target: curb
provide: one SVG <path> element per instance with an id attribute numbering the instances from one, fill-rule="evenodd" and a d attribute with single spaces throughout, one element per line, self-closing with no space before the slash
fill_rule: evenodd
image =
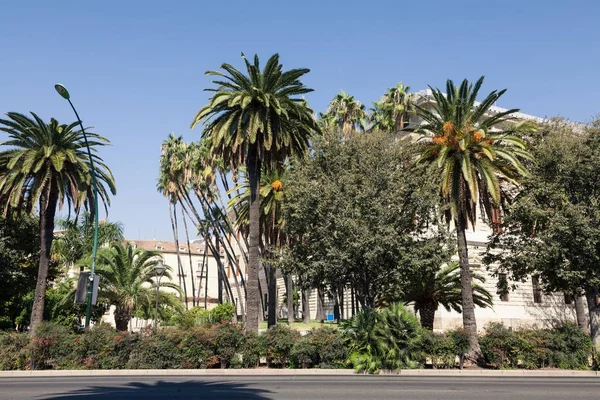
<path id="1" fill-rule="evenodd" d="M 173 369 L 161 370 L 155 369 L 133 370 L 53 370 L 31 371 L 0 371 L 0 378 L 15 377 L 71 377 L 118 376 L 287 376 L 291 377 L 300 376 L 366 376 L 366 374 L 358 374 L 350 369 L 265 369 Z M 600 377 L 599 371 L 551 370 L 532 371 L 528 370 L 431 370 L 417 369 L 415 370 L 402 370 L 391 372 L 381 372 L 379 376 L 398 376 L 409 377 L 413 376 L 432 377 L 527 377 L 533 378 L 538 377 Z"/>

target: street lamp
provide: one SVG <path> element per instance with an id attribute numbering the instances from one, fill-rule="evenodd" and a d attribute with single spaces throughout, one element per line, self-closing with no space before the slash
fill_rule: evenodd
<path id="1" fill-rule="evenodd" d="M 92 255 L 91 268 L 89 277 L 87 299 L 87 304 L 85 326 L 87 329 L 90 323 L 92 303 L 95 267 L 98 245 L 98 226 L 99 222 L 98 201 L 98 189 L 95 169 L 93 160 L 84 127 L 80 118 L 73 104 L 70 99 L 70 94 L 64 85 L 57 83 L 59 84 L 55 84 L 55 89 L 59 95 L 68 101 L 76 116 L 81 128 L 87 150 L 90 165 L 93 189 L 94 211 L 94 237 Z"/>
<path id="2" fill-rule="evenodd" d="M 163 264 L 163 260 L 159 260 L 158 259 L 157 264 L 154 268 L 154 273 L 157 278 L 156 301 L 155 309 L 154 322 L 154 328 L 156 331 L 157 327 L 158 305 L 159 292 L 160 286 L 160 281 L 161 277 L 165 274 L 166 268 Z"/>

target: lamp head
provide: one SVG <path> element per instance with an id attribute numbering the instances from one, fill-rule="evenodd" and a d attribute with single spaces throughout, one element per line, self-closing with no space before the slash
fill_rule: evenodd
<path id="1" fill-rule="evenodd" d="M 55 89 L 61 97 L 68 100 L 70 99 L 70 95 L 68 91 L 65 86 L 59 83 L 55 84 Z"/>
<path id="2" fill-rule="evenodd" d="M 159 277 L 163 275 L 166 271 L 167 268 L 164 266 L 163 261 L 164 260 L 158 260 L 156 266 L 154 267 L 154 271 L 155 275 L 159 276 Z"/>

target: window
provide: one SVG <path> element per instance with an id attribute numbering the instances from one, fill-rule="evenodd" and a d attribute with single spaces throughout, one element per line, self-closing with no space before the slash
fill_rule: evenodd
<path id="1" fill-rule="evenodd" d="M 574 299 L 572 294 L 565 292 L 564 295 L 564 302 L 567 306 L 568 305 L 572 304 Z"/>
<path id="2" fill-rule="evenodd" d="M 508 290 L 507 279 L 506 274 L 502 273 L 501 272 L 498 276 L 499 282 L 498 288 L 499 287 L 498 293 L 501 301 L 504 302 L 509 302 L 509 295 Z"/>
<path id="3" fill-rule="evenodd" d="M 182 252 L 186 252 L 187 251 L 185 247 L 179 247 L 179 251 Z"/>
<path id="4" fill-rule="evenodd" d="M 533 294 L 534 302 L 535 303 L 537 304 L 542 303 L 542 291 L 539 276 L 538 277 L 537 275 L 532 277 Z"/>
<path id="5" fill-rule="evenodd" d="M 155 247 L 155 249 L 160 251 L 164 250 L 164 248 L 162 244 L 157 244 Z"/>

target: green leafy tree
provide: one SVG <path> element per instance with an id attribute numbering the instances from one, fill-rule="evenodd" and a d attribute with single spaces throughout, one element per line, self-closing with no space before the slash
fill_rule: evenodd
<path id="1" fill-rule="evenodd" d="M 309 108 L 300 96 L 311 91 L 299 79 L 310 71 L 306 69 L 295 69 L 284 71 L 277 54 L 270 58 L 261 71 L 258 55 L 251 64 L 242 54 L 245 63 L 247 76 L 229 64 L 221 64 L 222 71 L 208 71 L 207 75 L 215 75 L 223 79 L 212 81 L 218 87 L 208 90 L 215 92 L 208 104 L 199 111 L 192 124 L 192 128 L 204 122 L 203 136 L 210 144 L 211 155 L 222 160 L 225 165 L 232 165 L 235 169 L 245 164 L 250 188 L 248 250 L 248 279 L 246 288 L 247 306 L 246 327 L 251 331 L 258 331 L 260 294 L 258 277 L 260 234 L 260 214 L 259 183 L 261 171 L 273 171 L 284 163 L 287 158 L 304 155 L 309 145 L 309 139 L 320 132 L 320 127 Z"/>
<path id="2" fill-rule="evenodd" d="M 539 133 L 530 137 L 532 150 L 537 162 L 531 166 L 531 174 L 523 183 L 519 192 L 506 212 L 502 222 L 502 231 L 493 236 L 484 261 L 492 266 L 497 273 L 505 273 L 515 285 L 537 275 L 544 289 L 549 292 L 560 291 L 577 296 L 585 295 L 587 299 L 591 334 L 596 347 L 600 349 L 600 305 L 597 299 L 600 286 L 600 211 L 600 144 L 597 128 L 590 128 L 589 132 L 581 132 L 581 128 L 561 120 L 556 120 L 541 126 Z"/>
<path id="3" fill-rule="evenodd" d="M 387 132 L 395 132 L 404 129 L 410 113 L 414 112 L 414 97 L 408 93 L 411 87 L 403 85 L 401 82 L 395 86 L 388 89 L 379 102 L 375 102 L 370 118 L 373 124 L 373 127 Z"/>
<path id="4" fill-rule="evenodd" d="M 98 255 L 97 273 L 101 278 L 99 288 L 99 298 L 108 304 L 116 307 L 114 315 L 116 328 L 121 331 L 126 331 L 135 309 L 144 309 L 148 310 L 154 307 L 156 295 L 156 278 L 154 269 L 160 256 L 159 252 L 142 250 L 135 248 L 130 244 L 115 243 L 109 248 L 101 249 Z M 166 307 L 181 311 L 182 306 L 175 296 L 162 290 L 168 288 L 180 293 L 180 287 L 166 280 L 170 280 L 171 267 L 168 266 L 160 285 L 159 302 L 162 307 Z"/>
<path id="5" fill-rule="evenodd" d="M 315 143 L 310 159 L 295 165 L 290 174 L 286 198 L 286 231 L 290 238 L 290 245 L 283 255 L 281 269 L 298 277 L 299 281 L 313 288 L 325 289 L 327 285 L 335 291 L 344 286 L 352 287 L 362 307 L 373 308 L 377 297 L 402 268 L 409 257 L 418 257 L 418 254 L 408 254 L 423 233 L 435 223 L 434 209 L 437 199 L 433 184 L 423 170 L 414 166 L 417 147 L 405 141 L 395 141 L 385 133 L 375 132 L 368 135 L 351 135 L 343 140 L 338 136 L 327 137 Z"/>
<path id="6" fill-rule="evenodd" d="M 5 215 L 11 211 L 17 213 L 25 212 L 30 213 L 37 204 L 40 220 L 40 254 L 35 298 L 33 304 L 31 322 L 33 333 L 43 320 L 44 304 L 54 231 L 56 210 L 66 204 L 77 212 L 93 199 L 92 177 L 83 132 L 77 129 L 78 121 L 67 125 L 61 125 L 53 118 L 48 124 L 33 113 L 31 118 L 19 113 L 10 112 L 7 119 L 0 119 L 0 130 L 8 134 L 8 140 L 0 143 L 3 149 L 0 153 L 0 201 Z M 108 140 L 94 133 L 87 133 L 88 141 L 96 166 L 99 200 L 107 206 L 110 202 L 109 193 L 115 194 L 116 190 L 112 173 L 97 154 L 97 148 L 107 144 Z"/>
<path id="7" fill-rule="evenodd" d="M 489 109 L 507 90 L 493 91 L 480 103 L 475 102 L 484 79 L 482 76 L 474 85 L 465 80 L 457 88 L 451 80 L 447 80 L 446 95 L 438 89 L 432 89 L 433 102 L 430 109 L 422 104 L 417 106 L 417 114 L 425 123 L 416 129 L 425 135 L 427 139 L 420 161 L 431 165 L 440 178 L 440 191 L 442 204 L 448 207 L 447 220 L 456 226 L 462 290 L 463 327 L 471 336 L 471 350 L 468 355 L 469 359 L 484 362 L 478 341 L 466 237 L 465 233 L 469 225 L 475 226 L 477 215 L 477 206 L 480 205 L 489 221 L 502 205 L 501 181 L 507 184 L 517 184 L 520 178 L 527 174 L 521 160 L 531 158 L 520 135 L 534 131 L 536 125 L 529 121 L 511 123 L 511 115 L 519 110 L 513 109 L 493 114 Z"/>

